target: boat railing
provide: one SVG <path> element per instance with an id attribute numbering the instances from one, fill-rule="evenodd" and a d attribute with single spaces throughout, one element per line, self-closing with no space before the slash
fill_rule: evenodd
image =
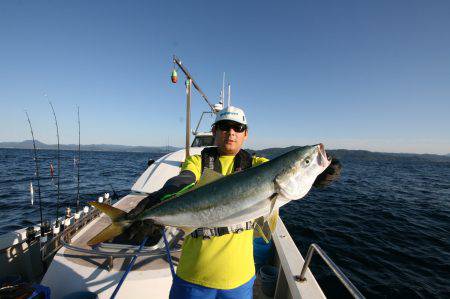
<path id="1" fill-rule="evenodd" d="M 334 273 L 343 285 L 350 293 L 354 298 L 366 298 L 362 294 L 356 287 L 347 277 L 342 271 L 331 259 L 319 245 L 312 243 L 309 248 L 307 254 L 305 262 L 303 265 L 300 275 L 295 277 L 296 281 L 302 282 L 306 281 L 305 273 L 308 268 L 311 262 L 313 254 L 317 252 L 322 259 Z"/>
<path id="2" fill-rule="evenodd" d="M 202 120 L 205 114 L 213 115 L 213 112 L 209 111 L 206 111 L 202 112 L 202 113 L 195 129 L 193 133 L 195 135 L 199 132 L 198 130 Z"/>
<path id="3" fill-rule="evenodd" d="M 93 208 L 89 213 L 65 230 L 59 235 L 57 236 L 58 244 L 54 248 L 47 256 L 54 254 L 57 251 L 63 246 L 68 249 L 82 253 L 105 257 L 107 260 L 106 268 L 109 272 L 112 268 L 114 258 L 124 258 L 137 256 L 154 257 L 161 257 L 166 255 L 166 251 L 162 239 L 156 244 L 152 246 L 148 246 L 141 250 L 142 249 L 136 250 L 140 246 L 131 245 L 108 243 L 102 243 L 91 248 L 87 248 L 82 246 L 71 244 L 72 238 L 75 234 L 75 233 L 101 214 L 99 210 Z M 164 231 L 169 240 L 170 248 L 170 252 L 173 253 L 181 251 L 181 247 L 178 245 L 179 241 L 183 236 L 183 232 L 177 229 L 173 229 Z"/>
<path id="4" fill-rule="evenodd" d="M 141 256 L 153 257 L 162 256 L 166 255 L 166 251 L 161 245 L 157 246 L 151 246 L 151 248 L 146 248 L 138 252 L 136 251 L 137 247 L 134 245 L 124 245 L 114 246 L 114 244 L 109 245 L 101 244 L 90 249 L 83 247 L 75 245 L 70 244 L 70 236 L 66 235 L 60 235 L 60 241 L 63 246 L 71 250 L 83 253 L 104 256 L 112 259 L 117 258 L 132 257 L 136 255 Z M 181 251 L 181 248 L 177 244 L 179 240 L 183 237 L 183 233 L 178 230 L 175 234 L 169 233 L 171 249 L 170 252 L 172 253 Z M 118 249 L 123 250 L 129 250 L 130 252 L 117 251 Z M 161 240 L 158 244 L 162 243 Z"/>
<path id="5" fill-rule="evenodd" d="M 73 235 L 79 230 L 88 224 L 100 215 L 100 211 L 93 208 L 91 208 L 88 213 L 84 213 L 79 219 L 75 219 L 75 217 L 70 218 L 71 225 L 68 226 L 63 230 L 54 236 L 46 243 L 41 247 L 42 259 L 44 261 L 52 258 L 55 253 L 65 244 L 60 240 L 64 239 L 70 241 Z M 111 199 L 106 199 L 104 203 L 111 204 Z"/>
<path id="6" fill-rule="evenodd" d="M 46 241 L 42 241 L 43 236 L 41 236 L 41 227 L 34 228 L 34 234 L 32 238 L 29 238 L 28 235 L 23 237 L 19 234 L 18 241 L 10 245 L 0 249 L 0 253 L 6 252 L 22 246 L 26 242 L 30 247 L 36 243 L 40 243 L 40 249 L 43 261 L 44 261 L 52 257 L 54 253 L 60 249 L 62 245 L 59 241 L 61 236 L 70 237 L 78 230 L 87 224 L 92 220 L 100 215 L 100 211 L 94 209 L 90 209 L 88 213 L 84 213 L 82 217 L 77 220 L 72 216 L 69 220 L 71 224 L 65 228 L 63 223 L 60 224 L 63 229 L 58 233 L 54 235 L 47 234 L 45 236 Z M 109 203 L 110 198 L 104 202 Z M 58 220 L 64 221 L 62 217 Z"/>

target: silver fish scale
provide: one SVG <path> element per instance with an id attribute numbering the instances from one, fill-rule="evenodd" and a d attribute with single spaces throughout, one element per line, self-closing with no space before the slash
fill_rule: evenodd
<path id="1" fill-rule="evenodd" d="M 151 219 L 160 224 L 171 226 L 206 227 L 222 222 L 221 220 L 236 214 L 242 211 L 252 211 L 252 207 L 258 207 L 265 206 L 266 202 L 275 191 L 275 187 L 274 180 L 279 174 L 288 172 L 296 162 L 316 154 L 317 155 L 317 146 L 310 146 L 296 149 L 295 149 L 270 161 L 243 171 L 228 176 L 172 199 L 156 207 L 143 212 L 142 218 L 147 219 Z"/>

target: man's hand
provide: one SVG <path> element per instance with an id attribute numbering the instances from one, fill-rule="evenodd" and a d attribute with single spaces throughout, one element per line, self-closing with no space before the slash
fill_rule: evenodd
<path id="1" fill-rule="evenodd" d="M 136 220 L 131 226 L 126 229 L 125 233 L 129 241 L 131 239 L 138 240 L 138 242 L 144 238 L 145 236 L 158 235 L 158 230 L 161 230 L 161 227 L 156 225 L 150 220 Z M 140 201 L 137 206 L 127 213 L 126 218 L 129 220 L 134 220 L 145 210 L 155 205 L 160 203 L 160 197 L 158 192 L 150 194 Z"/>
<path id="2" fill-rule="evenodd" d="M 324 187 L 329 185 L 340 177 L 342 166 L 338 159 L 334 158 L 332 158 L 331 164 L 318 176 L 317 177 L 313 185 L 315 187 Z"/>
<path id="3" fill-rule="evenodd" d="M 129 240 L 133 239 L 138 240 L 138 242 L 144 238 L 145 236 L 156 237 L 158 240 L 161 236 L 161 231 L 162 227 L 158 225 L 156 225 L 153 221 L 149 220 L 144 220 L 142 221 L 137 221 L 132 224 L 128 229 L 127 227 L 126 233 Z"/>

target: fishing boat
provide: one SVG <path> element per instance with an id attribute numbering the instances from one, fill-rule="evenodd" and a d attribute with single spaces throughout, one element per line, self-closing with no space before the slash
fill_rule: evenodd
<path id="1" fill-rule="evenodd" d="M 183 232 L 175 228 L 167 228 L 162 238 L 140 243 L 131 243 L 119 237 L 94 247 L 88 246 L 87 242 L 111 223 L 110 218 L 91 207 L 85 207 L 82 211 L 72 215 L 68 212 L 64 221 L 64 230 L 52 234 L 50 230 L 41 225 L 33 229 L 23 229 L 0 236 L 0 264 L 3 276 L 15 277 L 19 276 L 26 281 L 36 283 L 49 289 L 52 298 L 168 298 L 172 281 L 173 269 L 171 265 L 176 268 L 180 256 L 183 239 Z M 332 270 L 343 284 L 356 299 L 364 297 L 317 244 L 311 244 L 305 260 L 299 251 L 280 217 L 275 230 L 272 234 L 271 249 L 273 253 L 266 258 L 258 273 L 254 288 L 254 298 L 325 298 L 326 296 L 309 268 L 313 254 L 317 253 Z M 150 161 L 147 168 L 132 186 L 129 194 L 113 203 L 108 194 L 98 199 L 124 211 L 129 211 L 150 193 L 159 190 L 168 179 L 178 174 L 182 163 L 188 155 L 200 154 L 205 147 L 213 145 L 213 137 L 211 132 L 200 132 L 199 127 L 205 113 L 215 114 L 224 106 L 224 86 L 218 104 L 212 105 L 179 59 L 174 56 L 174 62 L 186 76 L 187 107 L 186 112 L 186 148 L 167 154 L 155 161 Z M 191 133 L 190 124 L 190 100 L 192 85 L 209 104 L 210 110 L 203 113 L 193 133 L 194 139 L 190 142 Z M 264 277 L 262 269 L 271 269 L 271 274 Z M 177 81 L 174 77 L 175 69 L 172 75 L 172 82 Z"/>

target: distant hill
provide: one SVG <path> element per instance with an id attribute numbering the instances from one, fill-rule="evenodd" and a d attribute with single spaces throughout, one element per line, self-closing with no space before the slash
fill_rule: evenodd
<path id="1" fill-rule="evenodd" d="M 130 152 L 140 152 L 163 153 L 175 151 L 180 149 L 180 148 L 169 146 L 129 146 L 123 145 L 101 144 L 92 144 L 88 145 L 81 145 L 81 151 L 107 151 Z M 27 140 L 20 142 L 0 142 L 0 148 L 8 148 L 29 149 L 33 149 L 33 144 L 32 140 Z M 36 147 L 39 149 L 49 149 L 53 150 L 57 148 L 57 145 L 49 145 L 36 140 Z M 74 144 L 60 144 L 60 150 L 78 150 L 78 145 Z"/>
<path id="2" fill-rule="evenodd" d="M 395 160 L 399 158 L 408 158 L 417 160 L 417 159 L 434 162 L 450 162 L 450 154 L 446 155 L 426 154 L 395 153 L 391 153 L 373 152 L 365 150 L 356 150 L 338 149 L 333 150 L 326 150 L 328 155 L 334 157 L 341 159 L 346 159 L 346 158 L 366 160 L 390 161 Z M 254 150 L 248 149 L 249 152 L 254 153 L 259 156 L 266 157 L 271 159 L 289 151 L 297 147 L 298 146 L 289 146 L 291 147 L 279 148 L 271 148 L 260 150 Z"/>
<path id="3" fill-rule="evenodd" d="M 291 147 L 279 148 L 269 148 L 261 150 L 254 150 L 248 149 L 246 150 L 253 154 L 254 153 L 258 156 L 265 157 L 270 159 L 274 159 L 273 158 L 283 154 L 297 147 L 298 146 L 289 146 Z"/>
<path id="4" fill-rule="evenodd" d="M 349 158 L 354 159 L 386 161 L 394 160 L 400 158 L 407 158 L 438 162 L 450 162 L 450 154 L 445 155 L 423 154 L 395 153 L 389 153 L 373 152 L 365 150 L 356 150 L 337 149 L 333 150 L 326 150 L 328 155 L 341 159 Z M 93 144 L 89 145 L 81 145 L 81 151 L 104 151 L 127 152 L 137 152 L 160 153 L 164 153 L 176 151 L 182 148 L 177 147 L 168 146 L 133 146 L 104 144 Z M 272 159 L 297 147 L 298 146 L 288 146 L 290 147 L 276 148 L 270 148 L 259 150 L 246 149 L 246 150 L 259 156 L 265 157 Z M 29 149 L 33 148 L 32 140 L 26 140 L 21 142 L 0 142 L 0 148 L 8 148 Z M 36 145 L 38 149 L 45 149 L 52 150 L 56 149 L 56 145 L 49 145 L 36 140 Z M 74 144 L 64 144 L 60 145 L 60 150 L 78 150 L 78 145 Z"/>

